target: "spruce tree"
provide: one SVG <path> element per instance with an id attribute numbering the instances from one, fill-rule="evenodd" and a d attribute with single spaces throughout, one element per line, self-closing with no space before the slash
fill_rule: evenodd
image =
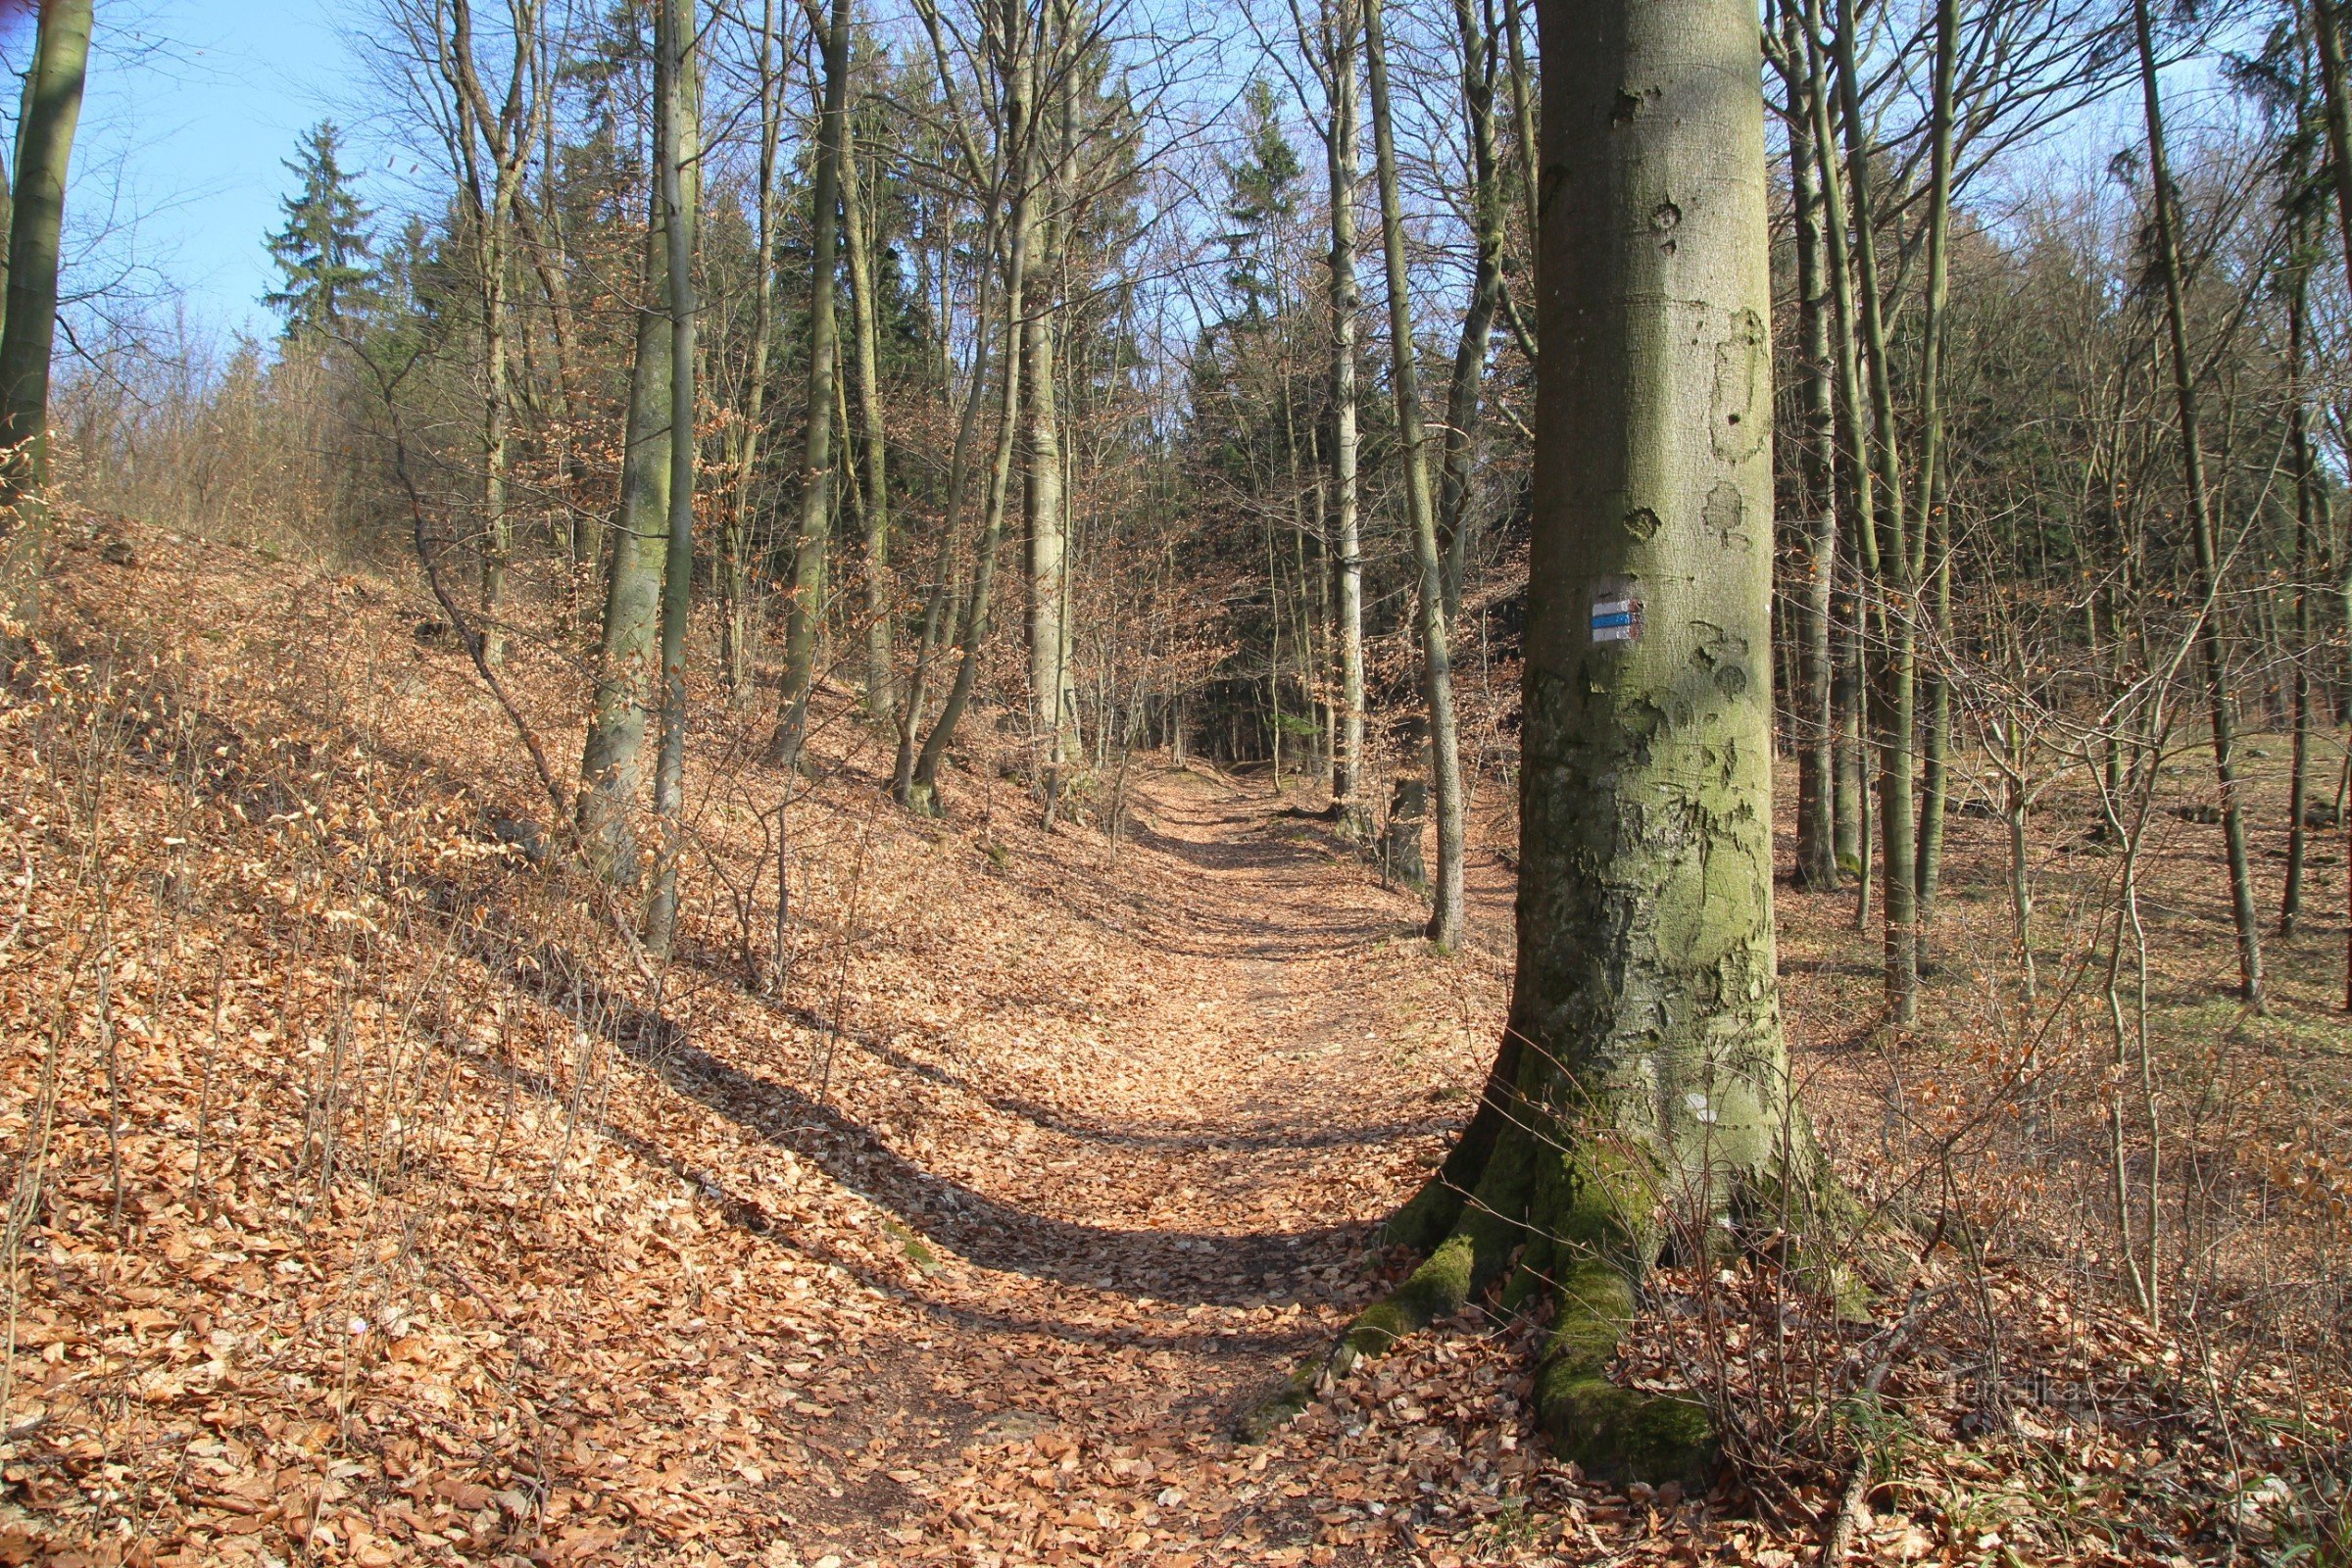
<path id="1" fill-rule="evenodd" d="M 1246 150 L 1242 159 L 1225 165 L 1228 193 L 1223 215 L 1228 226 L 1220 238 L 1228 256 L 1224 284 L 1232 302 L 1223 325 L 1242 330 L 1262 329 L 1283 308 L 1281 284 L 1273 255 L 1280 231 L 1297 219 L 1297 185 L 1304 171 L 1283 131 L 1274 91 L 1263 78 L 1253 78 L 1244 94 L 1242 107 L 1247 118 Z"/>
<path id="2" fill-rule="evenodd" d="M 286 225 L 269 239 L 268 247 L 282 275 L 284 286 L 264 296 L 264 304 L 285 317 L 285 337 L 291 340 L 330 333 L 373 297 L 376 274 L 368 220 L 372 215 L 351 188 L 349 172 L 340 165 L 341 131 L 330 122 L 321 122 L 306 134 L 300 154 L 283 166 L 301 180 L 300 191 L 282 200 Z"/>

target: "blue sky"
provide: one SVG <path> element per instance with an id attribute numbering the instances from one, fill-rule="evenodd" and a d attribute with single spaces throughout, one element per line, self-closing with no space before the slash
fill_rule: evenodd
<path id="1" fill-rule="evenodd" d="M 114 283 L 129 298 L 184 298 L 191 318 L 214 328 L 269 331 L 273 321 L 258 298 L 275 279 L 263 241 L 281 220 L 277 203 L 292 181 L 282 167 L 304 129 L 324 117 L 348 122 L 365 96 L 343 30 L 360 8 L 340 0 L 100 0 L 84 121 L 69 196 L 69 220 L 79 240 L 70 261 L 69 288 Z M 11 66 L 22 65 L 29 28 L 20 28 L 6 48 Z"/>
<path id="2" fill-rule="evenodd" d="M 240 330 L 269 335 L 276 323 L 259 298 L 276 279 L 263 241 L 282 221 L 278 203 L 293 181 L 283 167 L 307 127 L 332 117 L 351 133 L 344 160 L 379 204 L 395 208 L 414 197 L 414 160 L 369 121 L 370 85 L 348 31 L 364 24 L 371 8 L 363 0 L 100 0 L 87 103 L 69 203 L 69 291 L 109 290 L 102 313 L 118 302 L 151 309 L 183 301 L 192 322 L 216 335 Z M 2088 116 L 2024 168 L 2072 153 L 2094 169 L 2113 148 L 2136 140 L 2136 100 L 2121 96 Z M 2173 74 L 2171 107 L 2184 131 L 2213 107 L 2211 73 L 2200 65 Z M 10 68 L 22 66 L 31 28 L 19 24 L 0 46 Z"/>

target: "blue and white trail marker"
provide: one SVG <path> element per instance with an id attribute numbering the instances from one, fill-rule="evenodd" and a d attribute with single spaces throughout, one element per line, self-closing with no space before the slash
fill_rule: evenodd
<path id="1" fill-rule="evenodd" d="M 1595 584 L 1591 611 L 1591 640 L 1595 645 L 1639 642 L 1643 629 L 1643 606 L 1639 583 L 1627 578 L 1607 578 Z"/>

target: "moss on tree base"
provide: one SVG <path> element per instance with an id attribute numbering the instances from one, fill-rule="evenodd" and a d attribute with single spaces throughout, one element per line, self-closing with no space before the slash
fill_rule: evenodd
<path id="1" fill-rule="evenodd" d="M 1634 1290 L 1624 1270 L 1594 1256 L 1574 1266 L 1557 1284 L 1558 1313 L 1537 1380 L 1536 1398 L 1540 1421 L 1562 1457 L 1574 1460 L 1593 1480 L 1704 1486 L 1719 1456 L 1714 1423 L 1703 1405 L 1693 1398 L 1627 1390 L 1605 1376 L 1634 1315 Z M 1326 1354 L 1303 1360 L 1276 1392 L 1245 1410 L 1235 1424 L 1237 1437 L 1253 1444 L 1303 1412 L 1325 1371 L 1346 1372 L 1359 1357 L 1383 1355 L 1400 1340 L 1463 1309 L 1479 1275 L 1477 1247 L 1469 1234 L 1451 1233 L 1391 1295 L 1358 1315 Z"/>
<path id="2" fill-rule="evenodd" d="M 1558 1313 L 1536 1387 L 1538 1414 L 1556 1450 L 1596 1480 L 1703 1485 L 1715 1467 L 1717 1452 L 1714 1425 L 1706 1409 L 1693 1398 L 1628 1390 L 1609 1381 L 1605 1374 L 1632 1320 L 1635 1295 L 1624 1273 L 1595 1258 L 1572 1267 L 1560 1281 Z"/>
<path id="3" fill-rule="evenodd" d="M 1554 1371 L 1539 1379 L 1538 1397 L 1541 1421 L 1561 1457 L 1574 1460 L 1591 1479 L 1606 1482 L 1681 1483 L 1690 1488 L 1703 1488 L 1711 1478 L 1719 1458 L 1713 1421 L 1701 1403 L 1688 1397 L 1627 1390 L 1598 1376 L 1565 1377 Z"/>
<path id="4" fill-rule="evenodd" d="M 1382 1355 L 1402 1338 L 1459 1310 L 1469 1301 L 1476 1251 L 1470 1238 L 1457 1234 L 1446 1239 L 1387 1298 L 1360 1313 L 1342 1340 L 1345 1347 L 1357 1354 Z"/>

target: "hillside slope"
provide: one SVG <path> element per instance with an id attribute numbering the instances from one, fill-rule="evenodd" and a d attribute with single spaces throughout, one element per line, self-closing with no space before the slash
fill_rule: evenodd
<path id="1" fill-rule="evenodd" d="M 532 813 L 530 774 L 468 666 L 388 587 L 109 522 L 64 556 L 52 595 L 59 635 L 6 723 L 6 1155 L 23 1173 L 12 1220 L 11 1540 L 138 1561 L 495 1557 L 644 1561 L 926 1554 L 967 1539 L 1125 1552 L 1316 1528 L 1294 1465 L 1227 1458 L 1224 1421 L 1361 1298 L 1365 1233 L 1434 1158 L 1494 1023 L 1499 982 L 1491 960 L 1432 960 L 1409 939 L 1409 911 L 1254 790 L 1182 771 L 1138 776 L 1128 836 L 1037 833 L 971 798 L 941 827 L 881 806 L 870 740 L 844 719 L 824 727 L 826 780 L 795 801 L 792 971 L 779 998 L 747 985 L 718 871 L 777 777 L 737 762 L 759 723 L 709 698 L 696 767 L 737 772 L 742 821 L 715 808 L 679 961 L 656 972 L 598 919 L 590 891 L 503 845 Z M 561 753 L 567 673 L 550 657 L 508 672 Z"/>
<path id="2" fill-rule="evenodd" d="M 979 739 L 951 782 L 947 823 L 915 821 L 886 804 L 887 750 L 835 692 L 820 707 L 813 783 L 757 763 L 767 717 L 698 689 L 681 950 L 656 965 L 627 937 L 626 906 L 543 855 L 552 814 L 507 720 L 422 602 L 391 582 L 84 517 L 54 564 L 49 640 L 23 664 L 0 722 L 0 1152 L 9 1173 L 0 1563 L 898 1562 L 1615 1560 L 1621 1553 L 1792 1564 L 1838 1511 L 1827 1459 L 1852 1433 L 1788 1393 L 1876 1379 L 1882 1486 L 1858 1539 L 1887 1556 L 2220 1560 L 2274 1532 L 2282 1471 L 2341 1390 L 2306 1388 L 2247 1347 L 2230 1351 L 2228 1401 L 2202 1401 L 2178 1345 L 1976 1236 L 1942 1219 L 1865 1325 L 1803 1317 L 1764 1270 L 1669 1272 L 1623 1375 L 1699 1382 L 1752 1427 L 1749 1475 L 1783 1482 L 1765 1500 L 1598 1490 L 1544 1453 L 1525 1405 L 1537 1326 L 1477 1313 L 1342 1380 L 1267 1447 L 1237 1447 L 1229 1423 L 1394 1276 L 1370 1232 L 1433 1164 L 1485 1069 L 1504 1003 L 1508 872 L 1482 858 L 1472 949 L 1436 956 L 1415 936 L 1417 910 L 1263 783 L 1137 762 L 1114 787 L 1132 808 L 1115 840 L 1095 821 L 1048 834 Z M 1792 1015 L 1825 1135 L 1864 1192 L 1932 1186 L 2033 1252 L 2033 1193 L 1961 1141 L 1991 1121 L 1964 1043 L 1860 1051 L 1871 984 L 1843 900 L 1790 897 L 1783 909 Z M 504 674 L 555 759 L 576 748 L 582 679 L 561 652 L 521 646 Z M 1984 841 L 1960 833 L 1953 950 L 1989 940 Z M 793 893 L 780 966 L 772 902 L 779 802 Z M 2272 1422 L 2264 1455 L 2244 1454 L 2238 1417 Z"/>

